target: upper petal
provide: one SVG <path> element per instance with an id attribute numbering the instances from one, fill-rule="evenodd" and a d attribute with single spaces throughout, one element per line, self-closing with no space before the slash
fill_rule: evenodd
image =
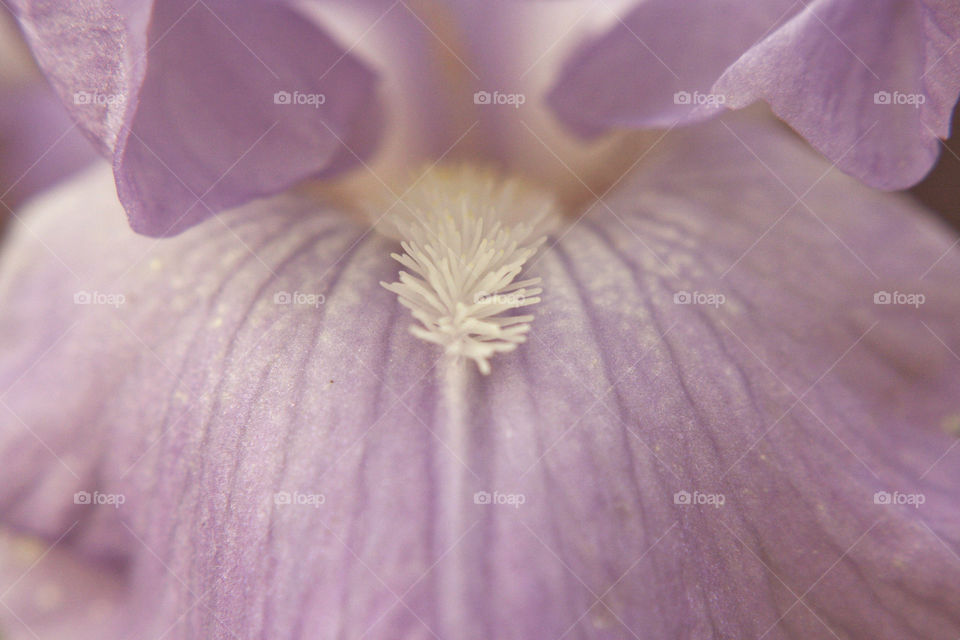
<path id="1" fill-rule="evenodd" d="M 870 3 L 869 18 L 865 19 L 863 7 L 855 3 L 820 0 L 813 2 L 780 29 L 749 50 L 717 80 L 713 90 L 726 96 L 730 107 L 742 107 L 758 99 L 766 100 L 774 111 L 844 171 L 882 189 L 904 189 L 921 180 L 939 156 L 939 137 L 947 138 L 952 111 L 960 89 L 960 52 L 954 46 L 960 36 L 960 15 L 954 3 L 889 0 Z"/>
<path id="2" fill-rule="evenodd" d="M 220 0 L 196 3 L 180 0 L 151 3 L 92 1 L 69 3 L 22 0 L 15 10 L 41 65 L 80 126 L 113 160 L 119 194 L 135 231 L 154 236 L 175 234 L 220 210 L 284 189 L 305 177 L 351 164 L 357 159 L 342 148 L 378 124 L 372 116 L 374 74 L 322 31 L 283 3 L 259 2 L 239 6 Z"/>
<path id="3" fill-rule="evenodd" d="M 901 189 L 920 181 L 938 157 L 938 138 L 947 137 L 952 109 L 960 92 L 960 51 L 954 45 L 960 35 L 960 15 L 954 3 L 940 1 L 888 0 L 866 4 L 833 0 L 818 0 L 808 3 L 766 2 L 642 2 L 606 35 L 590 43 L 571 59 L 551 95 L 554 106 L 561 118 L 588 132 L 615 126 L 669 126 L 706 117 L 723 105 L 737 109 L 761 98 L 770 103 L 776 113 L 846 172 L 883 189 Z"/>
<path id="4" fill-rule="evenodd" d="M 594 134 L 612 127 L 668 127 L 680 122 L 698 121 L 716 112 L 719 105 L 707 99 L 711 87 L 724 70 L 757 41 L 796 11 L 796 4 L 785 0 L 746 2 L 739 0 L 672 2 L 668 0 L 649 0 L 642 2 L 613 24 L 607 32 L 586 42 L 567 61 L 548 97 L 558 117 L 584 134 Z"/>
<path id="5" fill-rule="evenodd" d="M 81 487 L 126 495 L 124 506 L 84 517 L 95 537 L 133 565 L 133 589 L 156 606 L 135 618 L 138 636 L 169 629 L 172 637 L 594 638 L 770 637 L 950 638 L 959 633 L 956 439 L 958 344 L 954 240 L 908 200 L 864 189 L 782 132 L 757 130 L 737 119 L 673 135 L 534 266 L 546 287 L 528 343 L 495 361 L 492 376 L 450 376 L 431 346 L 408 335 L 409 316 L 377 282 L 391 277 L 390 244 L 323 206 L 296 198 L 277 198 L 224 215 L 233 235 L 213 221 L 158 245 L 130 238 L 97 175 L 79 182 L 35 210 L 30 234 L 19 233 L 6 259 L 0 297 L 19 303 L 0 322 L 8 345 L 0 361 L 7 429 L 0 447 L 15 482 L 1 481 L 5 519 L 55 536 L 67 526 L 64 504 Z M 79 288 L 127 295 L 120 306 L 72 304 Z M 922 305 L 874 304 L 883 291 L 926 295 Z M 878 490 L 925 499 L 920 505 L 875 502 Z"/>

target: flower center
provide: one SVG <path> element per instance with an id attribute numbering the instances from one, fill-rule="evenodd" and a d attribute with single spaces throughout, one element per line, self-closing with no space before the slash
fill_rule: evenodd
<path id="1" fill-rule="evenodd" d="M 489 359 L 497 353 L 512 351 L 524 341 L 534 315 L 517 314 L 516 310 L 540 302 L 541 278 L 519 278 L 525 264 L 537 252 L 557 214 L 553 198 L 515 178 L 503 179 L 492 171 L 468 166 L 429 168 L 412 183 L 384 219 L 384 232 L 400 240 L 404 254 L 391 254 L 406 270 L 399 271 L 399 282 L 380 284 L 394 293 L 420 324 L 411 326 L 411 332 L 419 338 L 442 346 L 449 356 L 473 359 L 483 374 L 490 373 Z"/>

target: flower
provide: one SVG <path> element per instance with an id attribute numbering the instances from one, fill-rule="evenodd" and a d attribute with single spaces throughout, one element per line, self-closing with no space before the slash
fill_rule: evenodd
<path id="1" fill-rule="evenodd" d="M 581 207 L 556 183 L 523 176 L 541 168 L 523 147 L 555 150 L 561 168 L 582 160 L 532 114 L 539 100 L 532 90 L 524 104 L 478 102 L 485 138 L 469 140 L 481 163 L 443 165 L 414 175 L 384 206 L 367 185 L 345 181 L 254 200 L 159 241 L 130 231 L 113 188 L 116 171 L 100 166 L 37 201 L 0 256 L 0 456 L 0 514 L 9 534 L 34 537 L 34 544 L 3 545 L 14 565 L 6 595 L 10 633 L 54 637 L 63 628 L 92 637 L 270 638 L 951 637 L 960 630 L 956 441 L 958 346 L 955 237 L 904 195 L 877 192 L 841 172 L 762 113 L 732 113 L 694 127 L 619 142 L 645 145 L 620 172 L 607 160 L 579 185 L 597 194 Z M 396 5 L 383 24 L 411 57 L 434 37 L 458 57 L 484 34 L 476 21 L 468 39 L 442 38 L 451 22 Z M 473 358 L 490 372 L 446 353 L 478 346 L 453 327 L 530 312 L 523 345 Z M 527 136 L 501 157 L 489 137 L 515 128 L 527 122 Z M 481 288 L 451 244 L 499 274 Z M 448 114 L 423 147 L 444 146 L 460 112 Z M 487 89 L 450 82 L 451 103 Z M 529 288 L 538 302 L 489 300 Z M 431 76 L 402 57 L 399 77 Z M 544 211 L 543 228 L 520 211 Z M 381 176 L 375 163 L 361 168 L 360 177 Z M 368 208 L 381 217 L 375 229 L 361 213 Z"/>

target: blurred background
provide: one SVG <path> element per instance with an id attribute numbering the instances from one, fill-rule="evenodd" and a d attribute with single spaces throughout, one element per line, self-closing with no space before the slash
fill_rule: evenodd
<path id="1" fill-rule="evenodd" d="M 27 199 L 76 172 L 94 160 L 97 155 L 92 146 L 74 125 L 38 70 L 13 18 L 4 9 L 0 9 L 0 238 L 12 222 L 12 218 Z M 955 229 L 960 230 L 960 118 L 955 111 L 952 130 L 954 135 L 943 143 L 939 161 L 927 177 L 910 191 L 913 196 L 936 212 Z"/>

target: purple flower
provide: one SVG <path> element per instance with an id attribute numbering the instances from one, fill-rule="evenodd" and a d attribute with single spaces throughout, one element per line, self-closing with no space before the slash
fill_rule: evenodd
<path id="1" fill-rule="evenodd" d="M 51 77 L 73 91 L 81 80 L 40 32 L 130 42 L 164 24 L 175 43 L 154 77 L 124 55 L 91 63 L 120 77 L 128 105 L 77 116 L 115 158 L 38 199 L 14 229 L 0 258 L 0 606 L 10 637 L 169 638 L 952 638 L 960 634 L 960 510 L 956 507 L 959 349 L 956 237 L 908 197 L 876 191 L 843 173 L 761 111 L 730 113 L 682 130 L 609 136 L 591 146 L 566 136 L 545 114 L 543 89 L 583 34 L 577 12 L 524 5 L 367 5 L 331 16 L 329 4 L 315 8 L 329 32 L 282 5 L 258 5 L 249 14 L 202 1 L 185 12 L 157 5 L 148 28 L 134 10 L 116 13 L 113 31 L 91 7 L 65 18 L 63 7 L 20 7 Z M 298 69 L 306 97 L 260 102 L 277 87 L 231 55 L 245 43 L 281 77 Z M 632 93 L 628 79 L 593 72 L 594 97 L 581 95 L 583 125 L 617 92 Z M 378 153 L 364 135 L 375 67 L 386 125 Z M 338 168 L 331 157 L 348 157 L 360 165 L 350 173 L 251 201 L 304 177 Z M 222 149 L 274 118 L 279 120 L 244 163 Z M 147 157 L 156 142 L 177 187 L 133 161 L 123 145 Z M 529 17 L 554 37 L 520 37 Z M 228 171 L 207 195 L 194 188 L 223 168 Z M 344 56 L 343 72 L 309 47 Z M 322 104 L 309 87 L 327 70 Z"/>

